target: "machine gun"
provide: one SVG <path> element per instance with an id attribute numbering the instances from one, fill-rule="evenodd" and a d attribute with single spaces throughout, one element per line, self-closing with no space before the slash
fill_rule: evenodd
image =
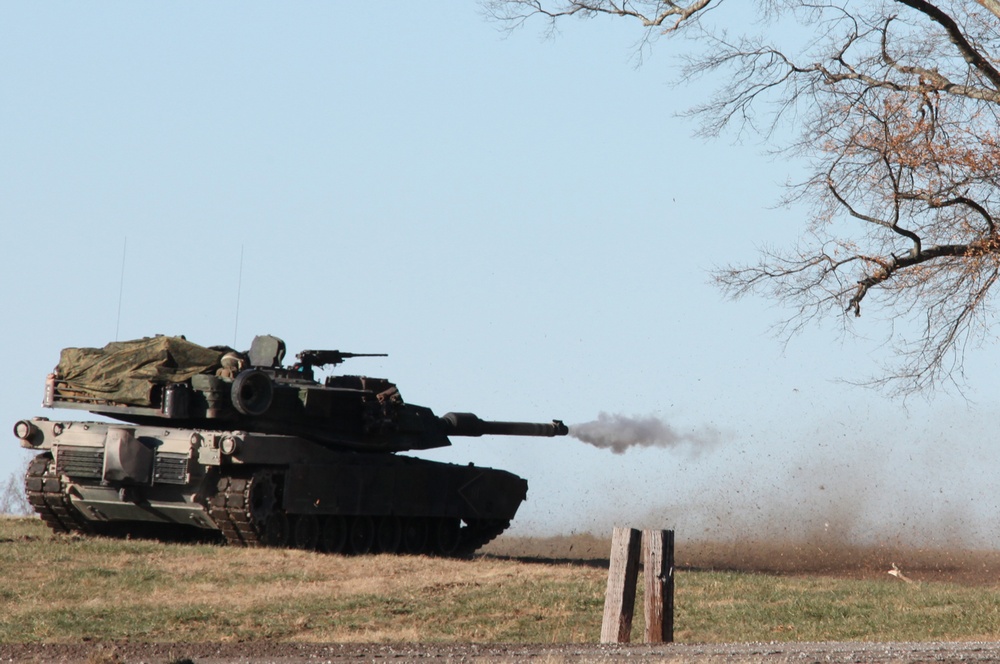
<path id="1" fill-rule="evenodd" d="M 313 367 L 323 367 L 327 365 L 337 365 L 342 363 L 347 359 L 358 357 L 386 357 L 388 354 L 382 353 L 377 354 L 344 352 L 337 350 L 303 350 L 295 356 L 299 361 L 300 366 L 307 371 Z"/>

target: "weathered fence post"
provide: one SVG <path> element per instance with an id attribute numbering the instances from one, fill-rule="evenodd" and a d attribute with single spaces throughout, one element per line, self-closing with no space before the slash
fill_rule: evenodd
<path id="1" fill-rule="evenodd" d="M 608 581 L 601 635 L 601 643 L 627 643 L 630 639 L 638 574 L 640 545 L 640 530 L 623 527 L 615 527 L 613 532 Z"/>
<path id="2" fill-rule="evenodd" d="M 650 643 L 673 642 L 674 548 L 674 531 L 644 530 L 642 534 L 643 553 L 645 642 Z"/>
<path id="3" fill-rule="evenodd" d="M 643 556 L 645 611 L 645 642 L 650 643 L 673 642 L 674 548 L 674 531 L 646 530 L 641 533 L 635 529 L 624 527 L 614 527 L 601 636 L 601 643 L 626 643 L 630 640 L 638 576 L 640 548 Z"/>

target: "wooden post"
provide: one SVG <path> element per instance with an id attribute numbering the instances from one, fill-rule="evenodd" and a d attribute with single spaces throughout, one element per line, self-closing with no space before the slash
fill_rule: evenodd
<path id="1" fill-rule="evenodd" d="M 630 639 L 638 574 L 640 547 L 640 530 L 623 527 L 615 527 L 613 532 L 608 581 L 601 635 L 601 643 L 627 643 Z"/>
<path id="2" fill-rule="evenodd" d="M 647 643 L 665 643 L 673 642 L 674 547 L 674 531 L 644 530 L 642 534 L 643 552 L 645 639 Z"/>

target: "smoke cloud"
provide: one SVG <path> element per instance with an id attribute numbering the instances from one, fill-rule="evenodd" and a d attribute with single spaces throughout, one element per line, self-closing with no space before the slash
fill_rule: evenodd
<path id="1" fill-rule="evenodd" d="M 569 426 L 569 434 L 579 440 L 600 448 L 609 449 L 616 454 L 623 454 L 626 450 L 635 447 L 677 448 L 685 445 L 690 452 L 697 454 L 717 446 L 721 441 L 721 435 L 717 430 L 707 428 L 691 431 L 679 431 L 655 416 L 635 417 L 601 412 L 596 420 Z"/>

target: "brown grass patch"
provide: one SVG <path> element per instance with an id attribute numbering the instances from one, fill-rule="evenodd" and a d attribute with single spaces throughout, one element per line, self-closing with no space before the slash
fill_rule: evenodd
<path id="1" fill-rule="evenodd" d="M 822 575 L 843 578 L 881 580 L 895 564 L 913 581 L 942 582 L 991 586 L 1000 583 L 1000 551 L 988 551 L 884 545 L 859 546 L 837 542 L 831 537 L 812 541 L 749 541 L 707 542 L 679 540 L 676 545 L 675 562 L 678 569 L 729 571 L 808 576 Z M 484 554 L 500 558 L 556 564 L 572 563 L 607 568 L 611 540 L 587 534 L 538 538 L 511 537 L 501 538 L 485 547 Z"/>

